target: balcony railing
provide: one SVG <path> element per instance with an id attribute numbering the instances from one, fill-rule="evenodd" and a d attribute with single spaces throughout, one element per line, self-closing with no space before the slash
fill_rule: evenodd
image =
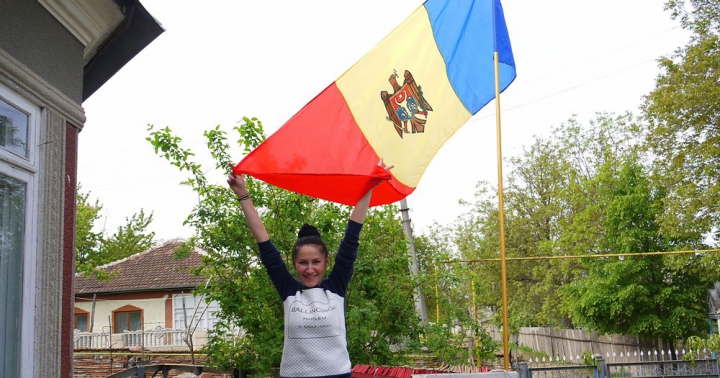
<path id="1" fill-rule="evenodd" d="M 118 349 L 135 348 L 139 347 L 148 350 L 187 350 L 188 347 L 185 341 L 187 334 L 187 330 L 183 329 L 171 329 L 158 328 L 150 330 L 126 331 L 120 333 L 112 334 L 107 332 L 93 333 L 76 331 L 74 335 L 74 350 L 91 349 Z M 203 330 L 197 330 L 193 335 L 193 345 L 194 349 L 198 349 L 206 343 L 208 339 L 208 333 Z"/>

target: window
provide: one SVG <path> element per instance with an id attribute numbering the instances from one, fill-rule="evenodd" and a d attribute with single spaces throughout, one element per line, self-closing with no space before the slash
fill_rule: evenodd
<path id="1" fill-rule="evenodd" d="M 128 305 L 113 311 L 114 329 L 113 333 L 121 333 L 125 331 L 138 331 L 143 329 L 142 313 L 142 309 Z"/>
<path id="2" fill-rule="evenodd" d="M 18 109 L 1 98 L 0 99 L 0 146 L 13 153 L 22 157 L 27 157 L 27 147 L 28 131 L 29 115 Z"/>
<path id="3" fill-rule="evenodd" d="M 116 333 L 127 331 L 136 331 L 141 330 L 141 311 L 129 311 L 127 312 L 116 312 L 115 317 Z"/>
<path id="4" fill-rule="evenodd" d="M 89 313 L 81 309 L 75 308 L 74 314 L 74 318 L 73 329 L 83 332 L 89 332 Z"/>
<path id="5" fill-rule="evenodd" d="M 0 340 L 6 340 L 0 347 L 0 351 L 6 363 L 19 363 L 19 349 L 12 347 L 20 344 L 21 323 L 20 325 L 22 297 L 22 269 L 23 261 L 22 257 L 25 209 L 26 187 L 23 183 L 10 177 L 0 174 L 0 308 L 4 309 L 0 314 Z M 7 373 L 2 376 L 15 376 Z M 17 369 L 10 372 L 17 373 Z"/>
<path id="6" fill-rule="evenodd" d="M 34 263 L 36 259 L 35 232 L 35 224 L 37 216 L 36 200 L 37 176 L 36 136 L 40 119 L 40 109 L 4 85 L 0 83 L 0 341 L 0 376 L 15 377 L 21 376 L 20 366 L 32 365 L 34 332 L 35 284 L 35 274 Z"/>
<path id="7" fill-rule="evenodd" d="M 175 329 L 186 329 L 189 327 L 197 326 L 197 330 L 207 330 L 212 329 L 217 320 L 216 313 L 219 313 L 219 304 L 216 302 L 209 302 L 203 301 L 198 307 L 198 301 L 203 299 L 190 294 L 177 294 L 173 296 L 173 317 Z M 183 307 L 185 310 L 183 313 Z"/>

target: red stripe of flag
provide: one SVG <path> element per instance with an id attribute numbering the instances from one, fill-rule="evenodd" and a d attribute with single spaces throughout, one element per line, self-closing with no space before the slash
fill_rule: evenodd
<path id="1" fill-rule="evenodd" d="M 409 195 L 414 189 L 401 184 L 386 171 L 376 165 L 380 159 L 363 135 L 337 86 L 333 83 L 305 106 L 278 130 L 249 154 L 232 170 L 236 174 L 248 174 L 270 184 L 307 195 L 352 206 L 372 187 L 382 181 L 373 193 L 371 206 L 395 202 Z"/>

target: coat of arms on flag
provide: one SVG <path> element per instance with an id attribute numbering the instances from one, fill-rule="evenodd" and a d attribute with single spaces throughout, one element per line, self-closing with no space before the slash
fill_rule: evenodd
<path id="1" fill-rule="evenodd" d="M 417 85 L 411 72 L 407 70 L 404 73 L 404 81 L 402 86 L 399 85 L 397 79 L 397 72 L 395 72 L 389 77 L 389 81 L 394 91 L 392 95 L 385 91 L 381 91 L 381 96 L 388 114 L 389 120 L 392 122 L 397 133 L 402 139 L 404 133 L 423 133 L 425 129 L 425 125 L 427 121 L 428 112 L 433 110 L 423 95 L 421 87 Z M 408 123 L 410 124 L 412 131 L 408 130 Z"/>

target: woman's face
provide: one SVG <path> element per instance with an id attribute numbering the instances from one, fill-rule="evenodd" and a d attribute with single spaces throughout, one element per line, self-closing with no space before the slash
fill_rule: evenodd
<path id="1" fill-rule="evenodd" d="M 308 244 L 299 247 L 297 255 L 294 264 L 298 277 L 305 287 L 312 288 L 320 284 L 324 276 L 326 270 L 328 266 L 328 262 L 326 256 L 324 255 L 320 246 Z"/>

